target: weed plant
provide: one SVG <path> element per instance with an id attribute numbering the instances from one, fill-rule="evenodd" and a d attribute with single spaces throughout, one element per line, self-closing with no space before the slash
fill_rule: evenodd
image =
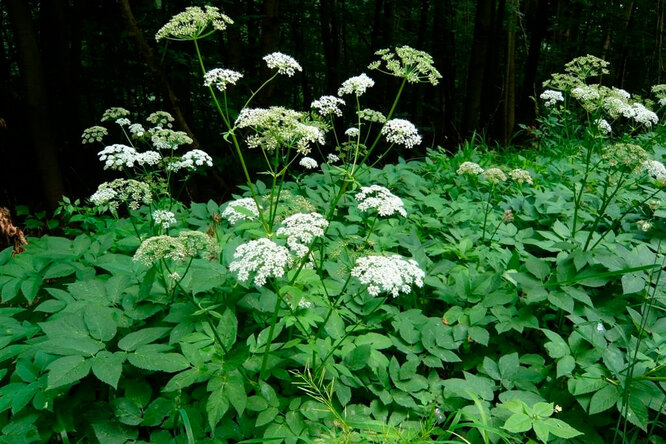
<path id="1" fill-rule="evenodd" d="M 98 125 L 83 131 L 84 143 L 101 143 L 100 161 L 124 177 L 101 184 L 89 204 L 65 199 L 61 207 L 69 237 L 30 237 L 26 252 L 13 256 L 11 248 L 0 253 L 0 429 L 0 442 L 203 443 L 380 443 L 659 442 L 666 402 L 666 327 L 663 268 L 664 206 L 663 126 L 649 107 L 666 101 L 666 87 L 654 87 L 658 103 L 649 104 L 600 83 L 609 66 L 592 56 L 575 59 L 549 81 L 538 133 L 539 150 L 528 155 L 491 153 L 481 143 L 450 158 L 443 149 L 431 150 L 423 161 L 375 167 L 393 148 L 410 149 L 422 142 L 416 126 L 399 116 L 399 98 L 409 83 L 437 84 L 439 76 L 429 55 L 406 46 L 380 52 L 368 70 L 401 79 L 393 104 L 385 113 L 366 107 L 363 93 L 375 83 L 367 73 L 349 78 L 336 93 L 313 101 L 310 111 L 251 107 L 265 86 L 296 75 L 302 68 L 291 56 L 275 52 L 263 58 L 273 75 L 253 90 L 237 114 L 228 103 L 227 89 L 243 87 L 242 73 L 225 68 L 207 68 L 198 41 L 234 23 L 214 7 L 191 7 L 174 17 L 155 37 L 190 42 L 224 129 L 223 139 L 233 150 L 247 178 L 234 201 L 184 204 L 176 198 L 189 177 L 212 165 L 212 158 L 200 148 L 183 152 L 192 139 L 172 128 L 173 117 L 160 110 L 141 123 L 125 108 L 109 108 Z M 261 180 L 251 177 L 245 165 L 249 155 L 266 162 Z M 105 144 L 114 135 L 124 137 L 123 143 Z"/>

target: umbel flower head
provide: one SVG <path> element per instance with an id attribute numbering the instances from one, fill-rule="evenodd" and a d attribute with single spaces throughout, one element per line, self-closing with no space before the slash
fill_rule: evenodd
<path id="1" fill-rule="evenodd" d="M 314 169 L 318 167 L 318 164 L 316 160 L 310 157 L 304 157 L 299 161 L 299 165 L 309 170 Z"/>
<path id="2" fill-rule="evenodd" d="M 101 121 L 103 122 L 108 121 L 116 121 L 117 119 L 125 117 L 130 115 L 130 113 L 127 109 L 120 107 L 112 107 L 104 111 Z"/>
<path id="3" fill-rule="evenodd" d="M 171 226 L 176 224 L 175 214 L 173 212 L 166 210 L 159 209 L 152 212 L 152 217 L 155 225 L 159 225 L 163 227 L 161 228 L 167 229 Z"/>
<path id="4" fill-rule="evenodd" d="M 544 100 L 544 104 L 546 107 L 550 107 L 554 106 L 558 102 L 563 102 L 564 98 L 562 92 L 558 91 L 550 90 L 545 90 L 540 94 L 540 99 Z"/>
<path id="5" fill-rule="evenodd" d="M 422 139 L 414 125 L 409 121 L 402 119 L 393 119 L 385 123 L 385 124 L 381 131 L 381 132 L 389 142 L 405 146 L 407 148 L 412 148 L 421 143 Z"/>
<path id="6" fill-rule="evenodd" d="M 508 173 L 510 178 L 515 182 L 519 184 L 526 183 L 533 186 L 533 181 L 529 171 L 518 168 L 512 170 Z"/>
<path id="7" fill-rule="evenodd" d="M 171 114 L 165 111 L 156 111 L 152 113 L 148 116 L 146 120 L 151 123 L 156 127 L 161 128 L 172 128 L 172 124 L 175 120 Z"/>
<path id="8" fill-rule="evenodd" d="M 92 127 L 85 129 L 82 134 L 82 144 L 97 142 L 101 142 L 104 136 L 108 135 L 107 129 L 101 126 L 92 126 Z"/>
<path id="9" fill-rule="evenodd" d="M 287 248 L 279 245 L 270 240 L 265 238 L 250 241 L 237 247 L 233 256 L 234 259 L 229 266 L 229 270 L 237 273 L 238 278 L 241 282 L 245 282 L 250 278 L 250 274 L 255 272 L 254 283 L 258 286 L 263 286 L 269 277 L 283 277 L 286 268 L 291 267 L 293 260 Z"/>
<path id="10" fill-rule="evenodd" d="M 179 262 L 183 262 L 188 258 L 201 257 L 209 260 L 213 260 L 217 259 L 220 253 L 220 248 L 217 244 L 211 237 L 204 233 L 196 231 L 182 231 L 177 237 L 164 235 L 151 237 L 143 241 L 133 257 L 133 261 L 137 262 L 141 262 L 149 266 L 153 265 L 163 259 L 167 259 Z"/>
<path id="11" fill-rule="evenodd" d="M 506 181 L 506 176 L 502 170 L 498 168 L 494 167 L 493 168 L 489 168 L 485 170 L 482 174 L 485 179 L 494 184 L 498 184 L 498 183 Z"/>
<path id="12" fill-rule="evenodd" d="M 406 79 L 409 83 L 430 83 L 433 85 L 437 85 L 442 76 L 434 66 L 434 62 L 431 56 L 427 53 L 404 45 L 395 49 L 395 53 L 389 49 L 383 49 L 376 52 L 376 55 L 381 56 L 381 60 L 385 63 L 386 72 L 381 69 L 382 61 L 377 61 L 370 64 L 368 68 L 378 70 L 394 76 Z"/>
<path id="13" fill-rule="evenodd" d="M 341 96 L 347 94 L 354 94 L 358 96 L 362 95 L 368 88 L 374 86 L 375 82 L 369 77 L 364 73 L 358 76 L 352 77 L 343 82 L 342 86 L 338 90 L 338 95 Z"/>
<path id="14" fill-rule="evenodd" d="M 287 75 L 288 77 L 292 77 L 296 71 L 303 71 L 301 66 L 293 57 L 279 52 L 275 52 L 264 56 L 263 60 L 266 62 L 269 69 L 277 69 L 279 74 Z"/>
<path id="15" fill-rule="evenodd" d="M 94 205 L 101 206 L 106 206 L 113 211 L 117 210 L 120 203 L 124 203 L 131 209 L 138 209 L 142 204 L 149 205 L 152 201 L 152 193 L 148 184 L 132 179 L 116 179 L 111 182 L 107 182 L 100 184 L 96 192 L 89 198 Z"/>
<path id="16" fill-rule="evenodd" d="M 285 219 L 276 233 L 279 236 L 285 236 L 287 239 L 287 244 L 289 248 L 297 257 L 302 258 L 309 252 L 309 246 L 315 238 L 323 236 L 325 230 L 329 223 L 320 213 L 313 212 L 309 214 L 305 213 L 297 213 Z"/>
<path id="17" fill-rule="evenodd" d="M 308 117 L 303 113 L 281 107 L 271 107 L 267 109 L 259 108 L 246 108 L 241 111 L 235 123 L 238 128 L 253 128 L 256 133 L 247 137 L 246 142 L 250 148 L 261 148 L 269 151 L 288 146 L 295 147 L 299 153 L 306 155 L 311 151 L 311 145 L 314 143 L 325 144 L 323 130 L 305 118 Z"/>
<path id="18" fill-rule="evenodd" d="M 666 168 L 663 163 L 655 160 L 647 160 L 642 163 L 643 169 L 652 177 L 656 180 L 657 185 L 662 186 L 666 185 Z"/>
<path id="19" fill-rule="evenodd" d="M 204 85 L 209 87 L 213 86 L 222 92 L 226 90 L 228 84 L 234 85 L 244 76 L 240 73 L 229 69 L 216 68 L 207 72 L 204 76 Z"/>
<path id="20" fill-rule="evenodd" d="M 228 25 L 233 24 L 233 20 L 219 11 L 218 7 L 209 6 L 205 6 L 203 10 L 201 7 L 188 7 L 182 12 L 177 14 L 158 31 L 155 36 L 156 42 L 162 39 L 179 40 L 193 40 L 206 37 L 215 31 L 222 31 L 226 29 Z M 212 26 L 212 30 L 208 30 L 209 26 Z"/>
<path id="21" fill-rule="evenodd" d="M 380 112 L 367 108 L 357 112 L 360 119 L 367 121 L 371 123 L 386 123 L 386 117 Z"/>
<path id="22" fill-rule="evenodd" d="M 222 217 L 227 219 L 231 225 L 233 225 L 241 221 L 246 221 L 253 220 L 259 216 L 259 210 L 257 205 L 253 198 L 241 198 L 229 203 L 221 215 Z"/>
<path id="23" fill-rule="evenodd" d="M 400 293 L 407 294 L 411 292 L 411 286 L 415 284 L 419 287 L 423 286 L 424 271 L 420 269 L 418 263 L 412 259 L 407 260 L 399 255 L 395 255 L 388 257 L 371 255 L 359 258 L 351 272 L 351 276 L 358 278 L 361 284 L 368 285 L 368 293 L 373 296 L 376 296 L 383 292 L 389 293 L 392 297 L 397 297 Z"/>
<path id="24" fill-rule="evenodd" d="M 456 171 L 458 175 L 478 175 L 484 172 L 484 169 L 475 162 L 465 161 L 459 167 Z"/>
<path id="25" fill-rule="evenodd" d="M 338 116 L 342 116 L 342 112 L 339 107 L 345 105 L 345 101 L 335 96 L 329 96 L 323 96 L 317 100 L 316 100 L 311 103 L 311 107 L 316 109 L 320 115 L 326 117 L 332 114 Z"/>
<path id="26" fill-rule="evenodd" d="M 634 144 L 617 143 L 603 148 L 603 152 L 601 156 L 602 161 L 608 166 L 612 168 L 617 168 L 630 170 L 634 170 L 634 169 L 648 160 L 648 153 L 641 147 Z"/>
<path id="27" fill-rule="evenodd" d="M 565 71 L 571 75 L 575 76 L 583 81 L 589 77 L 594 77 L 604 75 L 609 73 L 608 67 L 610 66 L 610 63 L 602 59 L 588 54 L 588 55 L 575 58 L 569 62 L 565 64 Z"/>
<path id="28" fill-rule="evenodd" d="M 177 172 L 181 170 L 195 171 L 201 167 L 205 166 L 212 167 L 213 164 L 212 159 L 206 152 L 198 149 L 194 149 L 185 153 L 180 160 L 174 161 L 167 165 L 167 169 L 171 171 Z"/>
<path id="29" fill-rule="evenodd" d="M 371 209 L 376 209 L 379 216 L 390 216 L 397 212 L 403 216 L 407 216 L 404 208 L 404 204 L 402 200 L 390 192 L 387 188 L 377 185 L 373 185 L 369 187 L 362 187 L 361 190 L 355 197 L 359 203 L 358 208 L 361 212 L 365 212 Z"/>
<path id="30" fill-rule="evenodd" d="M 98 153 L 99 160 L 105 162 L 104 169 L 121 170 L 124 168 L 132 168 L 137 161 L 138 153 L 134 148 L 121 144 L 112 144 L 114 145 L 107 146 Z"/>

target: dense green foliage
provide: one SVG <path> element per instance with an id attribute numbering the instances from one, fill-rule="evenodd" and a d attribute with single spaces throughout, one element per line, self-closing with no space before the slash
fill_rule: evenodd
<path id="1" fill-rule="evenodd" d="M 443 149 L 429 150 L 426 159 L 372 167 L 398 144 L 409 150 L 423 141 L 412 123 L 392 117 L 410 83 L 438 83 L 439 75 L 429 55 L 406 46 L 380 52 L 375 69 L 402 81 L 387 116 L 366 109 L 364 92 L 375 84 L 367 75 L 350 78 L 338 90 L 339 97 L 321 97 L 310 112 L 249 107 L 259 91 L 281 75 L 289 77 L 302 67 L 293 59 L 277 52 L 264 59 L 272 74 L 235 113 L 226 94 L 242 79 L 233 70 L 206 70 L 198 40 L 214 29 L 224 30 L 228 20 L 213 9 L 195 9 L 173 19 L 159 35 L 193 42 L 211 97 L 248 181 L 234 201 L 183 204 L 177 192 L 195 172 L 211 163 L 205 152 L 181 149 L 192 141 L 186 134 L 171 129 L 172 116 L 159 112 L 148 116 L 146 128 L 128 120 L 137 117 L 122 108 L 109 108 L 102 119 L 120 127 L 115 135 L 99 125 L 83 132 L 86 144 L 123 134 L 131 146 L 104 143 L 99 160 L 129 178 L 102 183 L 87 205 L 67 200 L 61 205 L 65 236 L 30 237 L 26 252 L 0 251 L 0 442 L 202 443 L 253 442 L 299 443 L 540 442 L 665 442 L 659 435 L 666 409 L 666 309 L 664 268 L 665 134 L 657 115 L 666 87 L 655 87 L 656 104 L 603 84 L 607 63 L 590 56 L 575 59 L 552 79 L 539 129 L 530 129 L 536 150 L 497 152 L 473 139 L 452 157 Z M 264 178 L 252 179 L 243 162 L 251 149 L 265 160 Z M 352 126 L 340 135 L 335 125 L 342 114 Z M 332 150 L 320 146 L 325 132 L 334 141 Z"/>

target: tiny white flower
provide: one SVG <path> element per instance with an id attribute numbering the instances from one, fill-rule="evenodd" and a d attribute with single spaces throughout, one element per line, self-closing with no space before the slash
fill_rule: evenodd
<path id="1" fill-rule="evenodd" d="M 134 148 L 121 144 L 114 144 L 104 148 L 103 150 L 98 153 L 99 160 L 105 162 L 104 169 L 122 170 L 124 167 L 132 168 L 137 160 L 138 153 Z"/>
<path id="2" fill-rule="evenodd" d="M 597 119 L 595 122 L 598 128 L 601 133 L 606 135 L 611 134 L 612 130 L 612 128 L 610 124 L 604 119 Z"/>
<path id="3" fill-rule="evenodd" d="M 154 210 L 152 214 L 153 221 L 157 225 L 161 225 L 164 229 L 168 229 L 171 226 L 176 224 L 175 214 L 173 212 L 166 210 Z"/>
<path id="4" fill-rule="evenodd" d="M 639 220 L 638 222 L 637 220 L 637 225 L 641 231 L 646 232 L 650 230 L 652 226 L 652 225 L 649 221 L 643 220 Z"/>
<path id="5" fill-rule="evenodd" d="M 606 330 L 604 326 L 601 322 L 598 322 L 596 326 L 596 330 L 599 332 L 605 332 Z"/>
<path id="6" fill-rule="evenodd" d="M 360 130 L 359 129 L 355 127 L 350 127 L 352 128 L 348 128 L 345 132 L 346 133 L 344 134 L 353 139 L 356 138 L 358 138 L 360 134 Z"/>
<path id="7" fill-rule="evenodd" d="M 338 156 L 336 154 L 330 153 L 327 157 L 328 163 L 335 163 L 339 161 L 340 160 Z"/>
<path id="8" fill-rule="evenodd" d="M 540 94 L 540 98 L 545 101 L 544 105 L 547 107 L 552 107 L 558 102 L 563 102 L 564 98 L 562 92 L 558 91 L 550 90 L 546 90 Z"/>
<path id="9" fill-rule="evenodd" d="M 368 256 L 359 258 L 351 272 L 351 276 L 358 278 L 361 284 L 368 285 L 368 293 L 373 296 L 377 296 L 382 292 L 386 292 L 396 298 L 400 293 L 407 294 L 411 292 L 411 285 L 415 284 L 419 287 L 423 287 L 423 280 L 425 273 L 419 267 L 418 263 L 412 259 L 407 260 L 397 254 L 390 257 L 378 256 Z"/>
<path id="10" fill-rule="evenodd" d="M 456 171 L 458 175 L 480 175 L 485 170 L 476 163 L 468 161 L 464 161 L 459 167 Z"/>
<path id="11" fill-rule="evenodd" d="M 269 277 L 274 277 L 278 278 L 283 276 L 286 268 L 290 267 L 293 263 L 293 259 L 290 254 L 287 248 L 276 244 L 272 241 L 265 238 L 250 241 L 237 247 L 233 256 L 234 259 L 229 266 L 229 270 L 237 273 L 238 279 L 242 282 L 248 281 L 251 273 L 255 273 L 254 282 L 256 286 L 263 286 Z"/>
<path id="12" fill-rule="evenodd" d="M 134 137 L 139 138 L 143 137 L 146 131 L 142 125 L 138 123 L 133 123 L 135 124 L 131 124 L 128 128 L 130 132 Z"/>
<path id="13" fill-rule="evenodd" d="M 227 219 L 231 225 L 233 225 L 241 221 L 252 220 L 259 216 L 259 210 L 256 203 L 253 198 L 241 198 L 229 203 L 221 215 L 222 217 Z M 242 212 L 237 210 L 241 208 L 246 210 Z"/>
<path id="14" fill-rule="evenodd" d="M 114 122 L 120 126 L 127 126 L 131 125 L 131 121 L 129 119 L 125 118 L 119 118 Z"/>
<path id="15" fill-rule="evenodd" d="M 373 185 L 369 187 L 362 187 L 361 190 L 355 197 L 358 202 L 358 208 L 362 213 L 371 209 L 376 209 L 379 216 L 390 216 L 396 213 L 406 216 L 406 212 L 404 208 L 404 204 L 402 200 L 390 192 L 387 188 L 377 185 Z"/>
<path id="16" fill-rule="evenodd" d="M 345 105 L 345 101 L 337 97 L 333 96 L 323 96 L 317 100 L 316 100 L 311 103 L 311 107 L 317 109 L 319 114 L 325 117 L 331 114 L 338 116 L 342 116 L 342 112 L 339 107 Z"/>
<path id="17" fill-rule="evenodd" d="M 229 69 L 216 68 L 209 71 L 204 75 L 204 85 L 209 87 L 213 86 L 223 93 L 229 84 L 234 85 L 243 77 L 243 74 Z"/>
<path id="18" fill-rule="evenodd" d="M 302 157 L 300 161 L 299 160 L 299 165 L 302 166 L 307 169 L 314 169 L 318 167 L 318 164 L 316 160 L 312 158 L 308 157 Z"/>
<path id="19" fill-rule="evenodd" d="M 409 121 L 402 119 L 392 119 L 385 124 L 381 131 L 381 132 L 389 142 L 405 146 L 407 148 L 412 148 L 422 142 L 422 139 L 414 125 Z"/>
<path id="20" fill-rule="evenodd" d="M 275 52 L 265 56 L 263 59 L 266 62 L 269 69 L 277 69 L 279 74 L 285 74 L 290 77 L 294 75 L 296 71 L 302 71 L 301 65 L 292 57 L 279 52 Z"/>
<path id="21" fill-rule="evenodd" d="M 287 243 L 289 248 L 297 257 L 302 258 L 309 252 L 309 246 L 315 238 L 323 236 L 326 228 L 329 223 L 320 213 L 313 212 L 309 214 L 303 213 L 295 214 L 285 219 L 276 233 L 279 236 L 283 236 L 287 237 Z"/>
<path id="22" fill-rule="evenodd" d="M 345 94 L 354 94 L 358 96 L 362 95 L 368 88 L 374 86 L 374 81 L 364 73 L 358 76 L 352 77 L 345 81 L 342 85 L 338 90 L 338 95 L 341 96 Z"/>

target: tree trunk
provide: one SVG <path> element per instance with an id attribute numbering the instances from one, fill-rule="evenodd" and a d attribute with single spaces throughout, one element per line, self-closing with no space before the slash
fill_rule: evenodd
<path id="1" fill-rule="evenodd" d="M 340 41 L 337 20 L 337 0 L 320 0 L 319 5 L 322 41 L 326 67 L 326 79 L 328 91 L 335 91 L 339 83 L 338 71 L 339 63 L 339 45 Z"/>
<path id="2" fill-rule="evenodd" d="M 455 35 L 453 27 L 453 8 L 451 0 L 434 1 L 432 18 L 433 22 L 432 26 L 434 46 L 433 54 L 435 65 L 442 75 L 441 85 L 436 88 L 439 99 L 438 103 L 439 115 L 435 127 L 440 129 L 437 136 L 441 145 L 447 147 L 457 144 L 460 138 L 456 125 L 456 113 L 455 80 L 456 76 L 455 65 Z"/>
<path id="3" fill-rule="evenodd" d="M 635 2 L 631 1 L 626 4 L 625 8 L 625 13 L 623 18 L 621 34 L 624 38 L 622 38 L 620 46 L 617 52 L 622 55 L 620 61 L 617 65 L 617 75 L 615 84 L 616 84 L 618 88 L 624 88 L 624 85 L 627 63 L 629 57 L 627 35 L 628 37 L 628 30 L 632 23 L 635 6 Z"/>
<path id="4" fill-rule="evenodd" d="M 23 83 L 32 139 L 37 160 L 38 169 L 42 180 L 43 194 L 47 205 L 51 210 L 56 208 L 64 192 L 63 183 L 55 140 L 55 133 L 49 108 L 48 95 L 41 57 L 28 3 L 23 0 L 7 0 L 6 4 L 9 17 L 13 27 L 19 60 L 19 67 Z"/>
<path id="5" fill-rule="evenodd" d="M 480 112 L 481 106 L 481 97 L 483 89 L 484 75 L 486 68 L 488 45 L 491 35 L 491 19 L 493 0 L 478 0 L 476 9 L 473 41 L 468 68 L 466 95 L 462 125 L 464 134 L 469 134 L 477 129 L 479 125 Z"/>
<path id="6" fill-rule="evenodd" d="M 503 138 L 504 145 L 507 146 L 511 138 L 515 124 L 515 63 L 516 31 L 520 5 L 518 0 L 509 0 L 510 16 L 507 26 L 507 39 L 506 62 L 506 67 L 504 89 Z"/>
<path id="7" fill-rule="evenodd" d="M 169 103 L 177 126 L 188 134 L 192 138 L 193 142 L 192 146 L 197 149 L 199 145 L 196 137 L 191 130 L 185 119 L 180 105 L 180 101 L 176 95 L 164 71 L 155 59 L 153 51 L 144 38 L 143 34 L 138 25 L 129 4 L 129 0 L 119 0 L 119 4 L 120 10 L 128 28 L 129 32 L 134 38 L 139 52 L 143 58 L 157 81 L 159 86 Z"/>
<path id="8" fill-rule="evenodd" d="M 531 97 L 537 97 L 539 87 L 535 84 L 543 40 L 545 36 L 545 31 L 548 27 L 548 2 L 543 0 L 537 0 L 536 10 L 531 21 L 530 26 L 531 32 L 530 41 L 524 73 L 524 76 L 519 105 L 518 108 L 520 119 L 524 121 L 531 121 L 536 115 L 535 104 Z"/>

